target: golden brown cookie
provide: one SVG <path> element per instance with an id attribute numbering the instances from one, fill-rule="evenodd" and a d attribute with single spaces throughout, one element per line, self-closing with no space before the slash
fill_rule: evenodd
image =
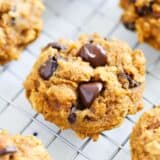
<path id="1" fill-rule="evenodd" d="M 152 109 L 141 116 L 139 120 L 136 124 L 134 128 L 132 133 L 130 142 L 131 146 L 132 156 L 132 160 L 160 160 L 160 107 L 155 107 L 157 108 Z"/>
<path id="2" fill-rule="evenodd" d="M 0 160 L 51 160 L 51 158 L 45 149 L 42 144 L 38 139 L 33 136 L 29 136 L 15 135 L 14 136 L 9 134 L 7 131 L 0 131 Z"/>
<path id="3" fill-rule="evenodd" d="M 160 0 L 121 0 L 120 3 L 121 7 L 124 9 L 124 13 L 121 18 L 122 22 L 127 29 L 137 32 L 138 36 L 140 42 L 146 42 L 148 43 L 157 49 L 159 49 L 160 51 Z"/>
<path id="4" fill-rule="evenodd" d="M 74 42 L 66 40 L 61 40 L 58 42 L 51 43 L 44 48 L 41 54 L 24 84 L 27 97 L 36 111 L 43 114 L 46 120 L 50 121 L 58 125 L 60 128 L 65 129 L 71 128 L 82 138 L 89 136 L 95 140 L 102 131 L 111 129 L 120 125 L 126 115 L 135 113 L 143 107 L 142 96 L 145 78 L 145 59 L 143 53 L 139 50 L 132 51 L 127 44 L 117 40 L 107 40 L 96 34 L 92 35 L 82 35 L 78 40 Z"/>
<path id="5" fill-rule="evenodd" d="M 40 0 L 0 0 L 0 65 L 4 64 L 12 60 L 13 60 L 17 59 L 24 48 L 25 47 L 30 43 L 36 39 L 39 35 L 42 28 L 42 24 L 41 15 L 44 8 L 43 5 Z"/>

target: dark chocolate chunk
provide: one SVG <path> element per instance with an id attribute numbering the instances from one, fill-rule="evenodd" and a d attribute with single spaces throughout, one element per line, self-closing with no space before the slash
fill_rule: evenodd
<path id="1" fill-rule="evenodd" d="M 135 29 L 135 23 L 133 22 L 123 22 L 123 24 L 125 27 L 126 28 L 129 30 L 134 31 L 135 31 L 136 27 Z"/>
<path id="2" fill-rule="evenodd" d="M 139 16 L 145 16 L 151 13 L 152 13 L 152 5 L 147 5 L 149 6 L 144 6 L 140 8 L 136 8 L 136 11 Z"/>
<path id="3" fill-rule="evenodd" d="M 57 68 L 58 64 L 56 59 L 55 58 L 54 56 L 53 58 L 49 58 L 40 68 L 39 71 L 40 77 L 44 79 L 44 80 L 48 80 L 50 78 Z"/>
<path id="4" fill-rule="evenodd" d="M 17 150 L 15 146 L 7 146 L 6 148 L 0 149 L 0 156 L 3 156 L 8 154 L 12 154 L 16 152 Z"/>
<path id="5" fill-rule="evenodd" d="M 76 113 L 70 113 L 68 117 L 68 120 L 71 124 L 75 123 L 76 119 Z"/>
<path id="6" fill-rule="evenodd" d="M 97 97 L 99 95 L 103 88 L 103 84 L 100 82 L 88 82 L 90 83 L 85 83 L 80 85 L 79 88 L 78 93 L 79 91 L 79 102 L 83 107 L 83 109 L 88 108 L 90 107 L 93 102 Z"/>
<path id="7" fill-rule="evenodd" d="M 64 50 L 66 48 L 60 44 L 56 42 L 51 42 L 53 43 L 49 43 L 45 48 L 51 47 L 58 50 L 59 51 Z"/>
<path id="8" fill-rule="evenodd" d="M 106 51 L 99 45 L 94 44 L 90 43 L 92 44 L 86 44 L 83 46 L 81 48 L 78 52 L 77 55 L 81 57 L 82 57 L 83 60 L 88 62 L 94 67 L 100 66 L 104 66 L 107 62 L 106 61 Z"/>
<path id="9" fill-rule="evenodd" d="M 140 82 L 137 82 L 137 81 L 133 79 L 133 76 L 128 74 L 129 73 L 126 73 L 122 72 L 124 73 L 120 73 L 118 74 L 118 78 L 119 82 L 123 85 L 121 86 L 126 89 L 130 89 L 138 87 L 140 84 Z"/>

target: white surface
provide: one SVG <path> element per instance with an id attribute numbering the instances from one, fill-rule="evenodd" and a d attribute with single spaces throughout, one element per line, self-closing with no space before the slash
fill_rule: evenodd
<path id="1" fill-rule="evenodd" d="M 119 38 L 127 41 L 133 48 L 137 43 L 136 34 L 126 30 L 120 23 L 119 19 L 121 11 L 118 7 L 118 0 L 62 0 L 45 0 L 46 10 L 43 16 L 44 20 L 44 29 L 39 39 L 29 46 L 23 53 L 19 61 L 13 62 L 4 67 L 0 67 L 0 128 L 5 128 L 14 133 L 31 134 L 37 132 L 39 137 L 52 155 L 54 156 L 54 160 L 130 160 L 128 139 L 134 123 L 143 112 L 151 108 L 152 104 L 156 104 L 160 103 L 159 94 L 160 96 L 160 55 L 157 51 L 145 44 L 138 45 L 138 48 L 140 48 L 144 51 L 148 61 L 147 69 L 148 73 L 147 78 L 146 87 L 144 95 L 145 101 L 145 107 L 142 111 L 135 115 L 127 117 L 121 127 L 120 127 L 111 131 L 105 131 L 98 141 L 94 142 L 89 139 L 81 140 L 70 130 L 60 132 L 59 128 L 43 119 L 42 116 L 36 115 L 35 110 L 34 112 L 25 97 L 22 83 L 26 76 L 29 72 L 41 49 L 43 47 L 50 41 L 65 37 L 72 39 L 76 38 L 81 33 L 86 33 L 99 32 L 102 36 L 107 37 L 109 36 Z"/>

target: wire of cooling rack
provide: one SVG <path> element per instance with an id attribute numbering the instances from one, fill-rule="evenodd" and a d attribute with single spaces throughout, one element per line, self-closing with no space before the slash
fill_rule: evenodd
<path id="1" fill-rule="evenodd" d="M 63 137 L 60 133 L 55 131 L 44 122 L 40 121 L 42 120 L 37 119 L 37 116 L 34 116 L 30 113 L 20 107 L 17 106 L 13 101 L 14 99 L 9 100 L 9 99 L 1 95 L 0 96 L 0 100 L 1 100 L 7 103 L 7 106 L 10 107 L 10 106 L 17 110 L 19 112 L 21 112 L 27 116 L 32 121 L 42 128 L 46 129 L 46 130 L 65 144 L 76 152 L 76 155 L 73 155 L 72 160 L 76 159 L 77 155 L 81 155 L 83 157 L 88 160 L 92 160 L 92 158 L 91 157 L 87 155 L 87 153 L 83 150 L 87 144 L 91 141 L 91 139 L 87 139 L 87 140 L 82 146 L 78 147 L 73 144 L 67 139 Z M 121 150 L 122 150 L 124 154 L 128 155 L 129 154 L 129 150 L 125 148 L 125 146 L 129 138 L 129 134 L 128 137 L 126 134 L 126 139 L 121 143 L 109 136 L 103 133 L 100 135 L 113 144 L 117 147 L 116 151 L 108 158 L 104 159 L 107 160 L 114 160 L 114 159 L 118 154 Z M 11 68 L 7 66 L 3 67 L 0 67 L 0 73 L 2 73 L 6 70 L 8 71 L 18 79 L 20 79 L 22 80 L 16 73 L 9 69 Z M 118 20 L 115 24 L 106 35 L 107 37 L 111 36 L 114 32 L 120 25 L 119 21 Z M 94 13 L 92 12 L 89 16 L 89 17 L 93 16 L 93 14 L 96 14 L 96 10 L 100 8 L 100 5 L 102 8 L 102 6 L 105 1 L 106 0 L 101 0 L 101 2 L 94 11 Z M 47 32 L 43 31 L 43 34 L 52 39 L 54 37 Z M 128 116 L 125 118 L 133 124 L 136 123 Z M 34 53 L 29 49 L 27 49 L 28 53 L 35 57 Z M 153 106 L 154 105 L 149 99 L 145 98 L 144 98 L 147 102 Z M 81 32 L 83 30 L 80 26 L 77 30 L 77 32 Z M 137 47 L 139 45 L 136 41 L 135 44 L 134 43 L 133 48 Z M 48 4 L 47 7 L 51 12 L 52 10 Z M 149 74 L 151 74 L 154 78 L 154 76 L 151 72 L 147 70 Z M 107 2 L 111 1 L 113 0 L 107 0 Z M 88 22 L 86 21 L 85 21 L 84 24 Z M 23 90 L 21 87 L 21 91 Z M 29 124 L 30 123 L 26 124 L 29 125 Z M 158 79 L 157 76 L 156 78 Z M 73 0 L 72 1 L 73 3 Z M 5 108 L 6 110 L 6 107 Z"/>
<path id="2" fill-rule="evenodd" d="M 11 106 L 15 108 L 17 110 L 24 113 L 26 115 L 37 124 L 41 126 L 39 127 L 44 127 L 46 129 L 51 133 L 58 138 L 63 142 L 66 144 L 78 153 L 82 155 L 84 157 L 89 160 L 91 160 L 91 158 L 87 156 L 84 152 L 71 143 L 65 138 L 59 134 L 56 133 L 52 128 L 48 126 L 40 120 L 37 119 L 30 114 L 30 113 L 19 107 L 17 105 L 10 101 L 6 98 L 2 96 L 0 96 L 0 99 L 7 103 Z M 123 150 L 126 154 L 129 154 L 127 150 L 120 144 L 119 144 L 114 140 L 110 137 L 105 135 L 102 133 L 101 135 L 105 136 L 108 140 L 109 140 L 115 145 L 119 148 Z"/>
<path id="3" fill-rule="evenodd" d="M 13 107 L 20 112 L 23 112 L 24 114 L 38 125 L 41 127 L 45 128 L 46 129 L 52 134 L 59 139 L 64 143 L 74 150 L 79 154 L 86 158 L 87 160 L 91 160 L 91 158 L 86 155 L 83 151 L 84 150 L 82 150 L 78 148 L 67 140 L 67 139 L 62 136 L 55 131 L 50 127 L 40 120 L 35 118 L 32 114 L 19 107 L 11 101 L 10 101 L 6 98 L 2 96 L 0 96 L 0 99 L 8 104 Z M 124 146 L 118 143 L 110 137 L 109 136 L 102 133 L 101 134 L 101 135 L 110 141 L 116 146 L 118 147 L 118 150 L 116 154 L 115 155 L 121 150 L 126 154 L 128 155 L 129 153 L 129 151 L 124 148 Z M 155 106 L 155 104 L 154 104 L 149 100 L 145 98 L 143 98 L 147 101 L 153 106 Z M 131 118 L 125 117 L 132 123 L 133 123 L 135 122 L 130 119 Z M 111 160 L 116 156 L 114 156 L 109 160 Z M 0 129 L 2 129 L 1 127 Z M 88 141 L 89 143 L 89 140 Z"/>
<path id="4" fill-rule="evenodd" d="M 24 112 L 27 116 L 37 124 L 41 126 L 39 127 L 43 127 L 53 134 L 55 136 L 61 140 L 63 142 L 73 149 L 77 152 L 81 154 L 83 156 L 89 160 L 91 159 L 86 155 L 79 149 L 71 143 L 66 139 L 60 135 L 58 134 L 51 128 L 42 122 L 42 121 L 35 118 L 28 112 L 24 110 L 23 109 L 18 107 L 12 102 L 1 96 L 0 97 L 1 99 L 6 102 L 10 105 L 12 106 L 19 111 L 20 111 Z"/>

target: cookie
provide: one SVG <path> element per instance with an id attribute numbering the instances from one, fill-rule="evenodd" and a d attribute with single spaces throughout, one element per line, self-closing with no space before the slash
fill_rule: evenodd
<path id="1" fill-rule="evenodd" d="M 132 31 L 136 31 L 138 35 L 138 38 L 140 42 L 145 42 L 149 44 L 155 48 L 159 50 L 160 50 L 160 0 L 121 0 L 120 3 L 121 7 L 124 9 L 124 13 L 121 18 L 122 23 L 123 23 L 126 28 Z"/>
<path id="2" fill-rule="evenodd" d="M 19 56 L 23 49 L 30 43 L 36 39 L 39 35 L 42 28 L 42 24 L 41 15 L 44 8 L 44 7 L 40 0 L 0 0 L 0 65 L 4 64 L 12 60 L 18 59 Z"/>
<path id="3" fill-rule="evenodd" d="M 160 108 L 159 106 L 155 108 L 150 110 L 151 111 L 146 112 L 141 116 L 139 120 L 136 124 L 131 135 L 131 140 L 130 140 L 132 155 L 132 160 L 159 160 L 160 158 Z"/>
<path id="4" fill-rule="evenodd" d="M 142 94 L 144 89 L 145 73 L 145 59 L 143 53 L 139 50 L 132 51 L 126 43 L 116 40 L 107 40 L 101 37 L 97 34 L 91 35 L 83 35 L 75 42 L 62 39 L 60 41 L 51 43 L 44 47 L 37 61 L 33 67 L 31 72 L 24 83 L 27 97 L 36 111 L 43 114 L 46 120 L 53 122 L 62 129 L 72 128 L 81 138 L 89 137 L 96 139 L 101 132 L 105 130 L 109 130 L 120 125 L 126 115 L 135 113 L 143 107 Z"/>
<path id="5" fill-rule="evenodd" d="M 29 136 L 15 135 L 14 136 L 9 134 L 7 131 L 0 131 L 0 159 L 3 160 L 51 160 L 51 158 L 45 149 L 42 144 L 38 139 L 33 136 Z"/>

